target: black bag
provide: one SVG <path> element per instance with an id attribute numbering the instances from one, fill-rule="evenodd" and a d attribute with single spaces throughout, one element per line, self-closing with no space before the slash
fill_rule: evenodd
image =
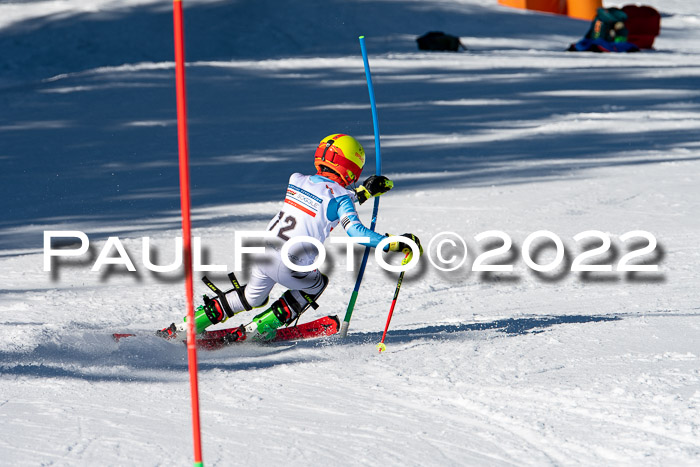
<path id="1" fill-rule="evenodd" d="M 446 34 L 442 32 L 432 31 L 421 36 L 416 39 L 419 50 L 438 51 L 458 51 L 461 46 L 465 51 L 467 48 L 463 45 L 458 37 Z"/>

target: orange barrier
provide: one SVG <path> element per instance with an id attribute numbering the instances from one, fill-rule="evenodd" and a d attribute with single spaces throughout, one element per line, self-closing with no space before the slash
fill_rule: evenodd
<path id="1" fill-rule="evenodd" d="M 590 21 L 595 18 L 597 9 L 602 7 L 602 0 L 499 0 L 499 4 L 512 7 L 558 14 L 567 15 L 571 17 Z"/>
<path id="2" fill-rule="evenodd" d="M 602 0 L 567 0 L 567 4 L 568 16 L 579 19 L 591 21 L 596 17 L 597 11 L 598 8 L 602 8 Z"/>
<path id="3" fill-rule="evenodd" d="M 499 4 L 511 7 L 559 14 L 566 14 L 567 10 L 567 0 L 499 0 Z"/>

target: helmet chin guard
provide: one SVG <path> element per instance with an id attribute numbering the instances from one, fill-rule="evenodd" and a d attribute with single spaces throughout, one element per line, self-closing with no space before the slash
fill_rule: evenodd
<path id="1" fill-rule="evenodd" d="M 318 173 L 333 179 L 345 187 L 357 181 L 362 171 L 365 161 L 365 153 L 360 143 L 351 136 L 344 134 L 331 134 L 322 140 L 316 150 L 314 158 L 314 164 Z M 333 173 L 328 173 L 325 169 L 329 169 Z"/>

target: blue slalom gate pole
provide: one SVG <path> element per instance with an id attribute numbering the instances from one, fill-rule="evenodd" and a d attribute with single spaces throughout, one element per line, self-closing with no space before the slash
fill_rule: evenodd
<path id="1" fill-rule="evenodd" d="M 380 137 L 374 92 L 365 43 L 365 37 L 360 35 L 359 40 L 361 48 L 369 94 L 371 106 L 373 122 L 375 145 L 375 171 L 376 175 L 381 175 L 381 162 Z M 350 322 L 357 298 L 370 252 L 370 247 L 366 247 L 358 274 L 354 289 L 352 293 L 340 332 L 340 337 L 346 337 Z M 379 197 L 375 197 L 370 229 L 375 229 L 378 214 L 379 202 Z"/>

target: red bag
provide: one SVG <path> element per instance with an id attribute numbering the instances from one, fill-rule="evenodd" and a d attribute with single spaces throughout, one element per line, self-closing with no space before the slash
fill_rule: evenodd
<path id="1" fill-rule="evenodd" d="M 651 7 L 645 6 L 627 5 L 622 8 L 623 12 L 628 16 L 625 26 L 628 31 L 628 41 L 634 44 L 641 49 L 651 49 L 656 36 L 659 34 L 661 17 L 658 11 Z"/>

